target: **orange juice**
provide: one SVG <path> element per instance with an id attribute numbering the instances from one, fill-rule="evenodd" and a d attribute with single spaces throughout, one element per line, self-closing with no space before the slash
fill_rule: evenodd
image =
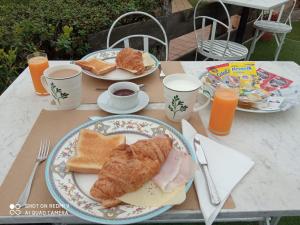
<path id="1" fill-rule="evenodd" d="M 35 90 L 36 94 L 41 95 L 48 95 L 47 91 L 45 89 L 42 84 L 40 79 L 45 69 L 49 67 L 47 56 L 46 54 L 42 53 L 36 53 L 32 54 L 27 57 L 28 61 L 29 68 L 31 75 L 32 80 Z"/>
<path id="2" fill-rule="evenodd" d="M 235 112 L 238 102 L 238 92 L 236 89 L 226 88 L 217 88 L 215 92 L 215 94 L 212 106 L 210 117 L 209 126 L 209 130 L 213 133 L 217 134 L 218 135 L 225 135 L 229 134 L 233 120 Z"/>

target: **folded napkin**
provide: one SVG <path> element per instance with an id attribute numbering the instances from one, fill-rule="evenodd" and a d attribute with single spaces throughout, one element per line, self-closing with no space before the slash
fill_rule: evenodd
<path id="1" fill-rule="evenodd" d="M 233 189 L 249 171 L 253 167 L 254 163 L 251 159 L 244 155 L 230 148 L 220 144 L 206 137 L 201 135 L 201 145 L 205 152 L 208 163 L 209 170 L 221 200 L 221 203 L 217 206 L 211 204 L 208 190 L 205 178 L 201 169 L 196 177 L 201 181 L 197 181 L 196 189 L 198 196 L 201 202 L 201 210 L 205 220 L 205 225 L 211 225 L 215 219 L 222 208 L 226 200 L 229 196 Z"/>

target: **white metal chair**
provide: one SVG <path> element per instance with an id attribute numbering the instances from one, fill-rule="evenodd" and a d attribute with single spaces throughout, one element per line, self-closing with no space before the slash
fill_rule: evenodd
<path id="1" fill-rule="evenodd" d="M 205 60 L 209 59 L 226 61 L 237 60 L 242 60 L 246 58 L 248 53 L 248 49 L 241 44 L 234 42 L 230 41 L 230 37 L 232 29 L 232 27 L 229 13 L 225 5 L 221 0 L 217 0 L 222 6 L 226 13 L 228 24 L 225 23 L 217 19 L 207 16 L 197 16 L 198 7 L 203 0 L 199 0 L 195 7 L 194 12 L 194 29 L 196 37 L 197 43 L 197 48 L 195 60 L 197 60 L 197 53 L 199 53 L 207 58 Z M 216 40 L 216 30 L 218 25 L 220 25 L 225 28 L 226 28 L 227 32 L 227 36 L 226 40 Z M 212 22 L 210 34 L 207 40 L 204 34 L 206 22 Z M 197 30 L 196 24 L 198 20 L 202 20 L 202 25 L 201 30 Z"/>
<path id="2" fill-rule="evenodd" d="M 166 33 L 163 27 L 157 19 L 151 15 L 147 13 L 139 11 L 135 11 L 127 13 L 126 13 L 117 18 L 112 25 L 109 30 L 107 38 L 107 48 L 113 48 L 117 45 L 123 42 L 124 42 L 124 47 L 129 47 L 130 45 L 130 39 L 133 38 L 143 38 L 143 47 L 145 52 L 149 52 L 149 39 L 151 39 L 162 44 L 165 48 L 165 55 L 166 53 L 165 59 L 167 62 L 168 58 L 168 42 Z M 163 36 L 164 40 L 161 40 L 155 37 L 145 34 L 137 34 L 131 35 L 124 37 L 112 44 L 110 44 L 111 34 L 113 29 L 118 22 L 125 17 L 129 16 L 132 15 L 142 15 L 148 17 L 154 21 L 159 27 L 163 34 Z"/>
<path id="3" fill-rule="evenodd" d="M 277 21 L 273 21 L 271 20 L 274 10 L 267 11 L 267 14 L 265 14 L 265 11 L 262 11 L 260 15 L 254 23 L 254 26 L 256 29 L 255 33 L 250 49 L 247 59 L 249 60 L 251 55 L 254 51 L 257 41 L 267 32 L 273 33 L 274 36 L 278 47 L 277 47 L 274 60 L 277 61 L 281 50 L 284 43 L 285 38 L 287 34 L 288 33 L 292 31 L 291 15 L 294 9 L 296 4 L 296 0 L 294 0 L 291 8 L 288 14 L 288 16 L 286 20 L 282 20 L 282 16 L 284 11 L 286 7 L 286 5 L 282 5 L 282 6 L 279 13 Z M 266 17 L 267 15 L 267 19 L 265 19 Z"/>

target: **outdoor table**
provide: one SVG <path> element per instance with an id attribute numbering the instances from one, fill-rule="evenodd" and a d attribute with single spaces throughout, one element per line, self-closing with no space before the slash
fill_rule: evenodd
<path id="1" fill-rule="evenodd" d="M 224 3 L 243 7 L 241 17 L 240 23 L 239 27 L 237 31 L 236 39 L 235 41 L 242 44 L 244 36 L 248 20 L 248 19 L 250 8 L 254 9 L 263 10 L 269 11 L 270 10 L 278 7 L 288 2 L 290 0 L 223 0 Z"/>
<path id="2" fill-rule="evenodd" d="M 236 207 L 232 209 L 222 210 L 217 218 L 217 221 L 266 221 L 266 218 L 272 218 L 271 225 L 275 225 L 281 216 L 300 216 L 300 143 L 299 139 L 300 133 L 300 107 L 295 107 L 285 112 L 261 114 L 242 112 L 237 111 L 231 133 L 227 136 L 222 137 L 210 135 L 214 140 L 231 147 L 252 158 L 255 162 L 255 166 L 243 180 L 237 185 L 232 194 Z M 20 75 L 0 97 L 0 183 L 2 183 L 36 119 L 43 108 L 56 110 L 54 106 L 50 105 L 48 97 L 37 96 L 34 92 L 28 68 L 26 68 Z M 64 216 L 54 216 L 14 216 L 0 217 L 0 223 L 85 223 L 80 219 L 72 215 Z M 300 83 L 300 66 L 293 62 L 257 62 L 257 67 L 261 67 L 268 71 L 287 77 Z M 200 211 L 176 211 L 172 209 L 146 222 L 199 222 L 204 220 Z M 223 63 L 221 62 L 181 62 L 186 73 L 198 76 L 204 72 L 206 67 Z M 209 120 L 210 106 L 199 112 L 206 128 Z M 80 105 L 79 109 L 97 109 L 97 104 Z M 163 108 L 163 103 L 156 103 L 147 106 L 151 108 Z M 67 63 L 69 61 L 50 61 L 50 66 Z"/>

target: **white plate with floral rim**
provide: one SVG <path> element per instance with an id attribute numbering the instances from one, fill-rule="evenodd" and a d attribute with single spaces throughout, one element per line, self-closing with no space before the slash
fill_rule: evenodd
<path id="1" fill-rule="evenodd" d="M 90 197 L 89 192 L 92 185 L 97 179 L 97 175 L 72 173 L 66 171 L 66 161 L 75 154 L 75 148 L 80 130 L 84 128 L 88 129 L 95 130 L 105 135 L 120 133 L 126 135 L 126 142 L 129 144 L 136 142 L 138 140 L 152 137 L 161 134 L 168 134 L 173 140 L 173 147 L 178 150 L 188 152 L 194 160 L 196 159 L 189 144 L 182 135 L 174 128 L 161 121 L 148 117 L 132 115 L 119 115 L 117 116 L 99 117 L 99 119 L 89 121 L 72 130 L 59 141 L 54 148 L 48 158 L 45 171 L 45 177 L 47 186 L 49 191 L 56 201 L 70 213 L 82 219 L 92 222 L 106 224 L 125 224 L 141 222 L 156 216 L 166 211 L 172 207 L 170 205 L 157 208 L 153 207 L 145 208 L 138 207 L 131 205 L 121 205 L 108 209 L 104 209 L 101 204 Z M 192 180 L 186 184 L 186 191 L 188 191 L 192 183 Z"/>
<path id="2" fill-rule="evenodd" d="M 158 68 L 159 64 L 159 62 L 157 58 L 153 55 L 149 53 L 149 54 L 155 62 L 155 65 L 146 70 L 145 71 L 144 73 L 140 75 L 136 75 L 124 70 L 120 69 L 116 69 L 104 75 L 98 76 L 91 72 L 86 70 L 83 70 L 84 74 L 99 79 L 113 81 L 123 81 L 136 79 L 147 76 L 151 74 Z M 93 58 L 101 59 L 101 60 L 112 63 L 115 63 L 115 59 L 117 55 L 117 54 L 123 49 L 120 48 L 116 49 L 107 49 L 94 52 L 91 53 L 83 57 L 82 60 L 87 60 Z"/>

